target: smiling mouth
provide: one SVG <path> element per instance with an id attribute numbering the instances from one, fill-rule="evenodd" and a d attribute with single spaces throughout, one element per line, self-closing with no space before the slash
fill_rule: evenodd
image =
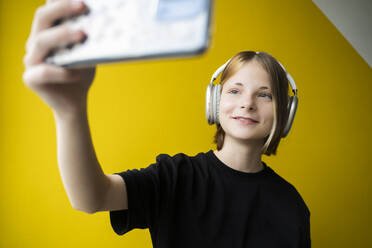
<path id="1" fill-rule="evenodd" d="M 247 121 L 257 123 L 259 122 L 255 120 L 250 118 L 240 117 L 233 117 L 233 119 L 238 120 Z"/>
<path id="2" fill-rule="evenodd" d="M 259 122 L 248 118 L 234 118 L 232 119 L 236 120 L 241 124 L 249 125 L 256 124 Z"/>

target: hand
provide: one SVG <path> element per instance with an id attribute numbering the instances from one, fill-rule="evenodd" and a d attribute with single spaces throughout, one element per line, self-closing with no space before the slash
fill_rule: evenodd
<path id="1" fill-rule="evenodd" d="M 71 0 L 50 0 L 45 4 L 37 9 L 32 23 L 31 32 L 26 44 L 26 53 L 23 61 L 25 66 L 25 70 L 23 74 L 23 80 L 26 86 L 35 92 L 51 107 L 55 114 L 63 115 L 68 114 L 85 109 L 88 91 L 94 79 L 96 67 L 78 69 L 69 69 L 49 64 L 44 61 L 47 55 L 54 49 L 58 47 L 73 43 L 81 42 L 86 36 L 82 30 L 73 30 L 66 24 L 53 25 L 57 20 L 81 13 L 85 12 L 87 7 L 84 3 Z"/>

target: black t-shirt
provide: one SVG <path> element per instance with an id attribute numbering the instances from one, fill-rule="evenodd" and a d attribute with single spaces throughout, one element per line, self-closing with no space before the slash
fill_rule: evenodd
<path id="1" fill-rule="evenodd" d="M 129 170 L 117 174 L 124 179 L 127 187 L 128 205 L 128 210 L 110 211 L 110 221 L 113 229 L 118 235 L 122 235 L 135 228 L 149 228 L 154 248 L 192 248 L 203 247 L 224 248 L 229 247 L 266 248 L 284 248 L 311 247 L 310 230 L 310 211 L 295 187 L 278 175 L 264 162 L 264 169 L 255 173 L 242 172 L 225 165 L 211 150 L 206 153 L 199 153 L 193 157 L 180 153 L 173 156 L 161 154 L 156 157 L 156 163 L 152 164 L 146 168 Z"/>

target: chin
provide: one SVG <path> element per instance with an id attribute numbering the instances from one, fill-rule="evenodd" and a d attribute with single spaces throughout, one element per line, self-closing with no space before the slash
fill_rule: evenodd
<path id="1" fill-rule="evenodd" d="M 262 141 L 262 142 L 264 141 L 264 137 L 236 137 L 234 138 L 240 141 L 247 142 L 257 142 Z"/>
<path id="2" fill-rule="evenodd" d="M 263 133 L 256 133 L 258 132 L 253 133 L 249 133 L 245 132 L 246 133 L 240 132 L 236 132 L 232 133 L 226 133 L 226 135 L 227 135 L 234 139 L 244 141 L 255 141 L 264 140 L 267 135 L 266 135 Z"/>

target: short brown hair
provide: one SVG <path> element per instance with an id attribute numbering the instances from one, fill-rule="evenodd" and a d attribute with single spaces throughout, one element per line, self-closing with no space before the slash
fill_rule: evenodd
<path id="1" fill-rule="evenodd" d="M 221 77 L 221 92 L 225 82 L 245 64 L 254 60 L 260 63 L 269 75 L 272 89 L 273 98 L 274 120 L 272 128 L 269 135 L 265 138 L 265 142 L 262 148 L 261 153 L 269 156 L 273 153 L 275 155 L 283 133 L 288 117 L 288 111 L 287 107 L 288 103 L 288 79 L 285 72 L 275 58 L 266 52 L 242 51 L 233 56 L 230 61 L 222 72 Z M 222 149 L 224 143 L 225 133 L 220 124 L 216 124 L 217 131 L 216 131 L 213 142 L 217 145 L 217 150 Z"/>

